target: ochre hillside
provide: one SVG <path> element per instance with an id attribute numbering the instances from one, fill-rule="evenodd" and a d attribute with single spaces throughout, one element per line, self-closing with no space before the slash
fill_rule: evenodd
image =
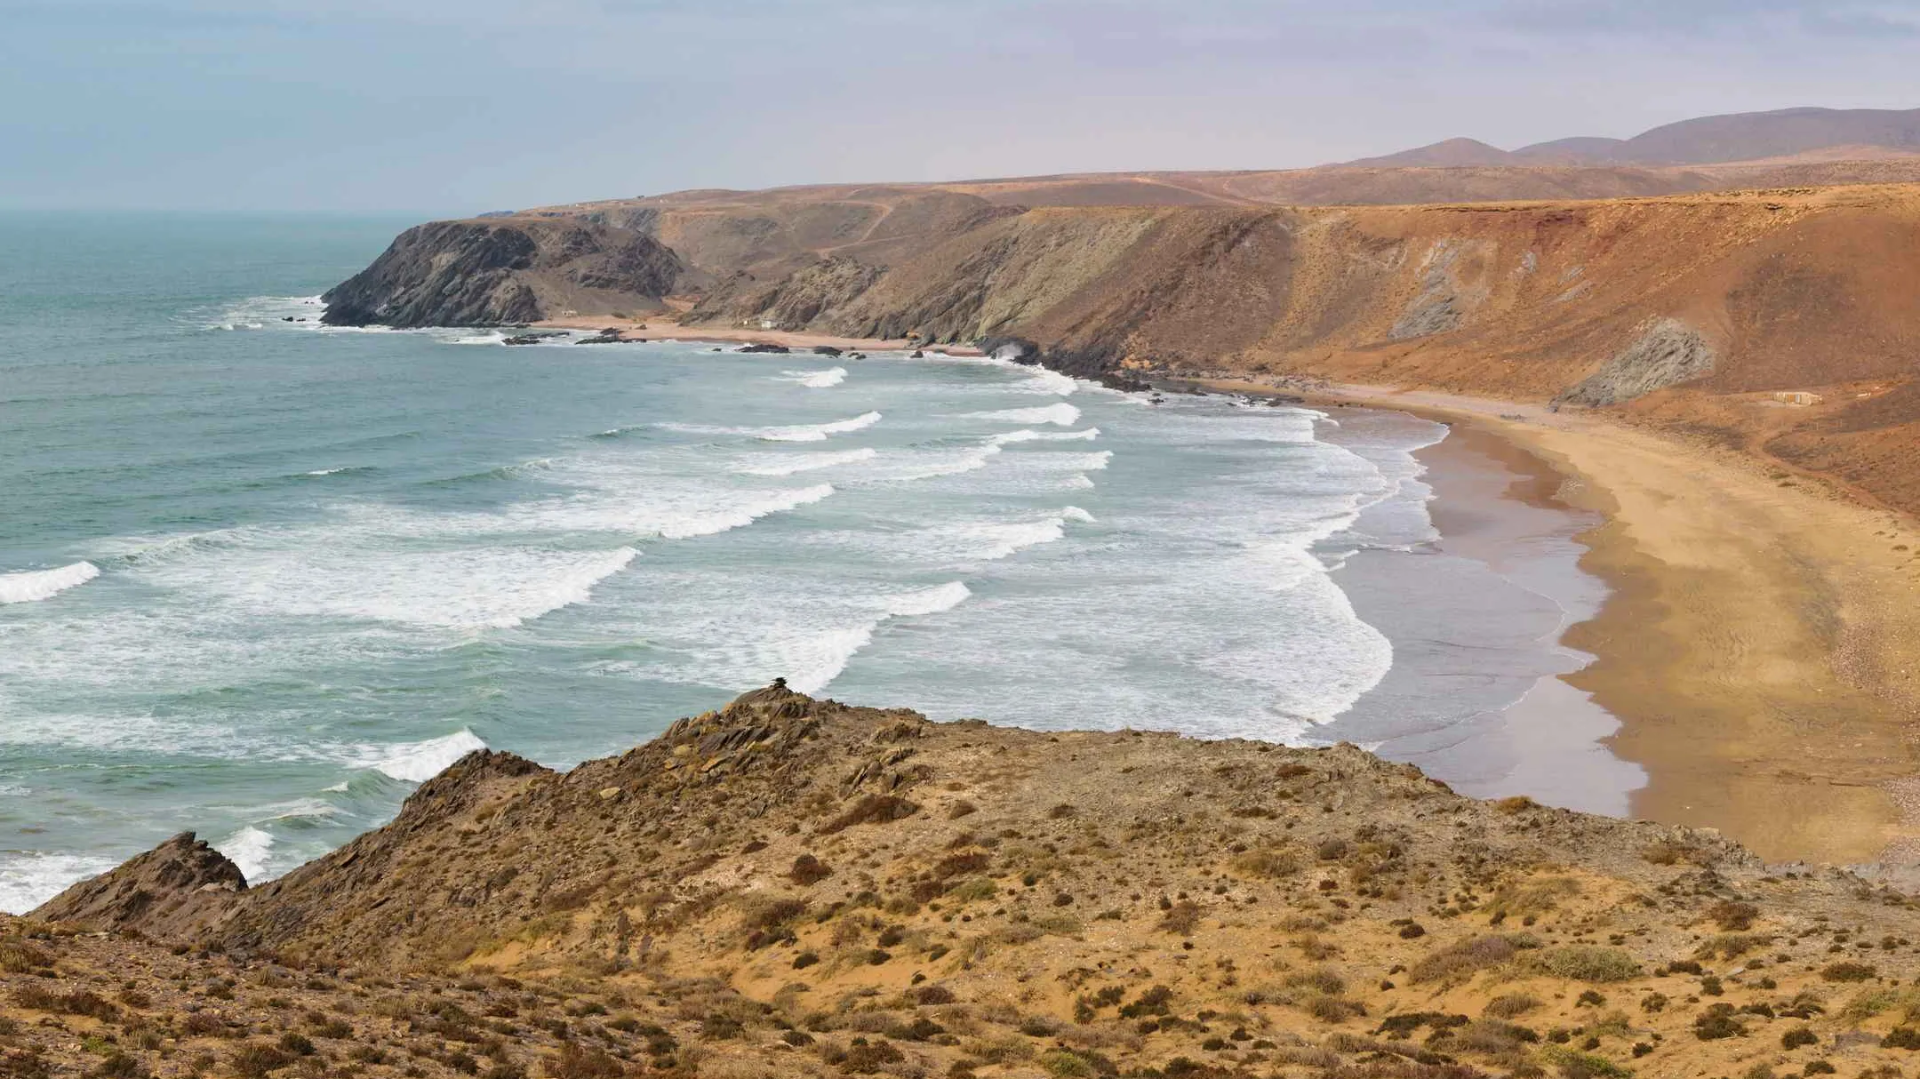
<path id="1" fill-rule="evenodd" d="M 1606 409 L 1745 449 L 1776 465 L 1825 475 L 1867 499 L 1909 511 L 1920 509 L 1920 389 L 1913 385 L 1920 340 L 1920 186 L 1878 185 L 1583 201 L 1360 207 L 1090 206 L 1019 208 L 961 192 L 918 188 L 822 188 L 758 194 L 696 193 L 662 200 L 586 206 L 444 226 L 431 238 L 411 233 L 367 273 L 337 290 L 329 319 L 420 324 L 519 321 L 570 314 L 615 320 L 680 307 L 682 324 L 951 341 L 1020 338 L 1050 364 L 1082 375 L 1206 373 L 1365 382 Z M 497 255 L 507 234 L 531 238 L 521 263 Z M 475 318 L 476 297 L 501 299 L 493 316 Z"/>
<path id="2" fill-rule="evenodd" d="M 1314 751 L 1133 732 L 1043 734 L 816 701 L 775 686 L 679 724 L 648 745 L 559 774 L 503 753 L 476 753 L 418 789 L 395 822 L 282 879 L 249 889 L 219 856 L 185 836 L 0 928 L 1 1050 L 11 1075 L 442 1075 L 456 1072 L 603 1079 L 632 1074 L 981 1076 L 1381 1076 L 1462 1079 L 1483 1075 L 1894 1074 L 1920 1045 L 1913 901 L 1837 870 L 1768 866 L 1714 835 L 1539 807 L 1524 799 L 1479 803 L 1349 746 Z"/>

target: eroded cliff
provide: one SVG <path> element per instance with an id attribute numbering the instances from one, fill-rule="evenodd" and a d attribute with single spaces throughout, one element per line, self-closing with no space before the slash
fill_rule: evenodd
<path id="1" fill-rule="evenodd" d="M 325 293 L 323 321 L 333 325 L 448 326 L 485 326 L 523 323 L 568 312 L 591 314 L 659 311 L 659 298 L 671 291 L 686 269 L 679 257 L 646 234 L 574 218 L 491 218 L 468 221 L 435 222 L 407 230 L 367 269 Z"/>

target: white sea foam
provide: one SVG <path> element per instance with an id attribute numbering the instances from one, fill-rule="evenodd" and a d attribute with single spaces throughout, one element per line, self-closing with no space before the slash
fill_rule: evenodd
<path id="1" fill-rule="evenodd" d="M 978 419 L 1025 424 L 1052 424 L 1068 428 L 1079 421 L 1081 410 L 1070 404 L 1062 402 L 1047 406 L 967 413 L 960 418 Z"/>
<path id="2" fill-rule="evenodd" d="M 307 476 L 319 477 L 333 475 L 348 471 L 348 467 L 337 467 L 325 469 L 313 470 L 306 473 Z"/>
<path id="3" fill-rule="evenodd" d="M 732 469 L 738 474 L 772 477 L 780 477 L 871 460 L 878 456 L 878 450 L 868 447 L 849 451 L 813 453 L 775 454 L 756 456 Z"/>
<path id="4" fill-rule="evenodd" d="M 588 601 L 596 584 L 627 566 L 639 553 L 632 547 L 581 553 L 518 547 L 479 547 L 440 551 L 394 550 L 372 555 L 350 547 L 329 551 L 302 550 L 291 557 L 266 556 L 253 560 L 249 576 L 230 585 L 229 596 L 251 609 L 276 616 L 319 615 L 464 631 L 511 628 L 572 605 Z"/>
<path id="5" fill-rule="evenodd" d="M 793 442 L 823 441 L 831 436 L 860 430 L 878 423 L 882 418 L 882 413 L 871 411 L 857 417 L 822 424 L 764 428 L 752 432 L 757 437 L 770 441 Z"/>
<path id="6" fill-rule="evenodd" d="M 113 868 L 118 863 L 115 859 L 99 856 L 25 852 L 0 855 L 0 913 L 24 914 L 51 899 L 73 883 Z"/>
<path id="7" fill-rule="evenodd" d="M 488 748 L 485 742 L 465 728 L 452 734 L 408 745 L 394 746 L 372 752 L 385 754 L 366 762 L 365 766 L 397 780 L 422 784 L 470 753 Z"/>
<path id="8" fill-rule="evenodd" d="M 784 371 L 781 376 L 784 381 L 794 382 L 804 387 L 820 389 L 831 388 L 840 385 L 846 378 L 849 372 L 843 367 L 834 367 L 826 370 L 814 371 L 794 370 Z"/>
<path id="9" fill-rule="evenodd" d="M 1071 377 L 1045 368 L 1036 367 L 1030 380 L 1018 388 L 1025 392 L 1051 394 L 1064 396 L 1073 394 L 1079 387 L 1078 382 Z"/>
<path id="10" fill-rule="evenodd" d="M 1068 506 L 1053 514 L 1037 519 L 1008 522 L 965 522 L 934 527 L 926 537 L 930 550 L 948 558 L 988 561 L 1004 559 L 1028 548 L 1057 541 L 1065 537 L 1068 523 L 1094 523 L 1094 517 L 1080 507 Z"/>
<path id="11" fill-rule="evenodd" d="M 658 534 L 667 539 L 688 538 L 722 532 L 745 526 L 769 514 L 786 511 L 827 498 L 835 493 L 835 488 L 827 483 L 796 490 L 777 492 L 769 496 L 742 504 L 689 515 L 662 523 Z"/>
<path id="12" fill-rule="evenodd" d="M 274 836 L 255 826 L 246 826 L 212 846 L 237 866 L 249 884 L 257 884 L 267 877 L 267 866 L 274 842 Z"/>
<path id="13" fill-rule="evenodd" d="M 1047 432 L 1024 429 L 992 436 L 992 442 L 1000 445 L 1034 441 L 1089 441 L 1097 439 L 1100 435 L 1100 428 L 1094 427 L 1077 431 L 1059 432 Z"/>
<path id="14" fill-rule="evenodd" d="M 689 433 L 744 436 L 774 442 L 808 442 L 823 441 L 834 435 L 857 431 L 881 422 L 882 413 L 871 411 L 856 417 L 818 424 L 758 427 L 733 427 L 671 422 L 659 424 L 661 428 Z"/>
<path id="15" fill-rule="evenodd" d="M 875 634 L 890 618 L 928 616 L 954 608 L 970 597 L 971 592 L 963 582 L 955 581 L 921 591 L 896 595 L 882 599 L 874 616 L 862 625 L 832 631 L 788 644 L 781 658 L 792 665 L 792 673 L 787 676 L 789 685 L 803 693 L 818 694 L 843 672 L 854 656 L 873 641 Z"/>
<path id="16" fill-rule="evenodd" d="M 76 587 L 99 576 L 100 570 L 92 563 L 83 561 L 56 569 L 0 575 L 0 605 L 44 601 L 68 589 Z"/>
<path id="17" fill-rule="evenodd" d="M 962 474 L 983 468 L 1002 451 L 1000 446 L 989 442 L 974 446 L 956 449 L 921 450 L 908 454 L 894 454 L 888 466 L 875 471 L 876 478 L 892 482 L 908 482 Z"/>

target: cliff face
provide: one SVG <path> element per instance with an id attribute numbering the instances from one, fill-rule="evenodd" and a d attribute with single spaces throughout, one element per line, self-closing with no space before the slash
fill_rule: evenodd
<path id="1" fill-rule="evenodd" d="M 475 754 L 420 788 L 394 822 L 274 883 L 216 894 L 187 920 L 113 908 L 99 924 L 158 938 L 92 940 L 47 920 L 90 917 L 93 896 L 145 877 L 152 855 L 74 889 L 17 925 L 0 919 L 0 978 L 29 1009 L 19 1032 L 53 1056 L 78 1051 L 53 1020 L 66 1008 L 127 1029 L 124 1053 L 173 1045 L 136 1029 L 178 1029 L 179 1047 L 230 1053 L 251 1027 L 273 1035 L 298 1022 L 336 1054 L 348 1040 L 417 1065 L 409 1074 L 477 1071 L 474 1057 L 568 1076 L 691 1072 L 718 1058 L 751 1064 L 722 1074 L 1107 1075 L 1378 1075 L 1465 1079 L 1491 1074 L 1735 1074 L 1762 1058 L 1782 1067 L 1829 1058 L 1851 1076 L 1899 1054 L 1911 1000 L 1845 1007 L 1859 981 L 1920 975 L 1913 901 L 1840 871 L 1768 866 L 1716 835 L 1543 808 L 1523 799 L 1479 803 L 1350 746 L 1313 750 L 1130 732 L 1046 734 L 816 701 L 776 685 L 677 724 L 652 743 L 559 775 L 503 753 Z M 209 1010 L 194 986 L 238 986 Z M 587 1050 L 631 1062 L 582 1071 Z"/>
<path id="2" fill-rule="evenodd" d="M 1214 374 L 1386 384 L 1612 409 L 1742 446 L 1759 456 L 1818 470 L 1894 507 L 1920 511 L 1920 480 L 1910 448 L 1920 444 L 1920 413 L 1906 406 L 1920 348 L 1920 309 L 1903 298 L 1920 285 L 1920 187 L 1855 187 L 1615 201 L 1347 208 L 1110 207 L 1029 209 L 951 233 L 929 232 L 867 279 L 837 272 L 838 290 L 817 288 L 821 266 L 712 293 L 688 318 L 717 325 L 776 325 L 849 336 L 900 337 L 911 331 L 945 342 L 1011 335 L 1035 342 L 1049 364 L 1082 375 Z"/>
<path id="3" fill-rule="evenodd" d="M 405 231 L 369 268 L 325 293 L 323 321 L 334 325 L 481 326 L 522 323 L 571 312 L 602 315 L 620 307 L 641 312 L 658 310 L 658 299 L 672 290 L 685 268 L 678 256 L 644 233 L 573 219 L 490 218 L 485 220 L 436 222 Z"/>

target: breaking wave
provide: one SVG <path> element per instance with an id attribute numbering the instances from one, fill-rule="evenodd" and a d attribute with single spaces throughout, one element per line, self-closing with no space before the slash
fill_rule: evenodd
<path id="1" fill-rule="evenodd" d="M 364 762 L 363 766 L 394 779 L 417 784 L 425 782 L 470 753 L 489 748 L 486 743 L 466 728 L 452 734 L 416 743 L 372 751 L 385 754 Z"/>
<path id="2" fill-rule="evenodd" d="M 964 583 L 955 581 L 921 591 L 893 596 L 883 601 L 877 614 L 866 624 L 824 634 L 789 645 L 787 660 L 795 665 L 793 673 L 787 676 L 789 684 L 803 693 L 814 694 L 823 690 L 842 673 L 855 655 L 873 641 L 876 632 L 889 620 L 904 617 L 927 616 L 949 610 L 964 602 L 972 593 Z"/>
<path id="3" fill-rule="evenodd" d="M 100 575 L 99 568 L 89 562 L 82 561 L 56 569 L 0 575 L 0 605 L 44 601 L 62 592 L 92 580 Z"/>
<path id="4" fill-rule="evenodd" d="M 821 371 L 786 371 L 782 373 L 782 380 L 796 383 L 804 387 L 818 389 L 831 388 L 839 385 L 847 379 L 848 371 L 843 367 L 836 367 Z"/>
<path id="5" fill-rule="evenodd" d="M 1081 414 L 1079 408 L 1064 402 L 1047 406 L 967 413 L 962 418 L 991 420 L 1001 422 L 1028 424 L 1049 424 L 1068 427 L 1078 422 Z"/>

